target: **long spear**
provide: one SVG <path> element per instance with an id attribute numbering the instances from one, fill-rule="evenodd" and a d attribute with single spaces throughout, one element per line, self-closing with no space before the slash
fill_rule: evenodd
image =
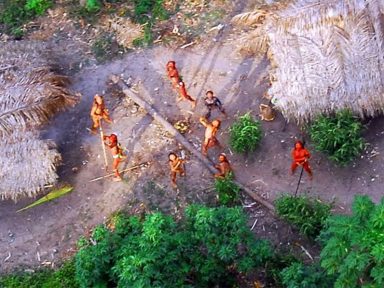
<path id="1" fill-rule="evenodd" d="M 108 171 L 108 163 L 106 151 L 104 141 L 104 135 L 102 127 L 102 119 L 100 119 L 99 122 L 99 126 L 101 141 L 103 152 L 105 164 L 105 170 Z"/>
<path id="2" fill-rule="evenodd" d="M 146 165 L 148 165 L 151 163 L 149 162 L 145 162 L 143 163 L 142 163 L 138 165 L 136 165 L 132 167 L 130 167 L 126 169 L 124 169 L 120 171 L 121 173 L 133 170 L 137 168 L 142 167 Z M 98 177 L 91 180 L 88 182 L 92 182 L 100 180 L 115 175 L 115 173 L 109 173 L 111 174 L 106 174 L 108 175 Z"/>

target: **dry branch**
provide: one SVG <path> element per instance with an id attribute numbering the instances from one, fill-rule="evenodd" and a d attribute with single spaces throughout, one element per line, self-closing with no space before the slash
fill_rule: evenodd
<path id="1" fill-rule="evenodd" d="M 209 158 L 203 156 L 200 151 L 196 150 L 192 144 L 188 142 L 186 138 L 181 134 L 163 117 L 158 113 L 154 107 L 137 95 L 130 90 L 128 85 L 121 80 L 116 83 L 122 90 L 125 95 L 131 99 L 137 104 L 147 111 L 148 114 L 152 116 L 153 119 L 162 125 L 164 129 L 174 137 L 176 141 L 180 143 L 194 155 L 200 162 L 204 164 L 209 171 L 214 174 L 218 171 L 214 168 L 213 163 Z M 251 190 L 235 180 L 236 184 L 253 199 L 263 205 L 270 210 L 271 213 L 274 213 L 274 206 L 256 193 Z M 117 79 L 115 75 L 113 79 Z"/>

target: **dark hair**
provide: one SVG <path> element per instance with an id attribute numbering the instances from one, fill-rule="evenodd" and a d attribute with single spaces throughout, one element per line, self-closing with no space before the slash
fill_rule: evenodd
<path id="1" fill-rule="evenodd" d="M 178 156 L 173 152 L 172 152 L 168 154 L 168 160 L 172 154 L 173 155 L 176 157 Z"/>
<path id="2" fill-rule="evenodd" d="M 212 90 L 208 90 L 206 93 L 206 95 L 210 94 L 214 95 L 213 91 Z"/>
<path id="3" fill-rule="evenodd" d="M 295 148 L 296 146 L 297 145 L 295 144 L 300 143 L 302 148 L 304 148 L 304 142 L 299 140 L 296 140 L 294 146 Z"/>

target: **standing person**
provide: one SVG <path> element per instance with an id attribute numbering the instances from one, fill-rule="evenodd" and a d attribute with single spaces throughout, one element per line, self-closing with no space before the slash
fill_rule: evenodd
<path id="1" fill-rule="evenodd" d="M 216 97 L 214 95 L 213 91 L 210 90 L 206 92 L 206 96 L 204 100 L 204 103 L 208 111 L 205 116 L 206 120 L 210 118 L 212 109 L 219 109 L 219 110 L 222 114 L 226 115 L 226 114 L 221 101 Z"/>
<path id="2" fill-rule="evenodd" d="M 167 65 L 166 66 L 168 78 L 170 79 L 174 89 L 178 90 L 178 84 L 179 84 L 181 80 L 177 69 L 176 66 L 176 62 L 174 61 L 168 61 Z"/>
<path id="3" fill-rule="evenodd" d="M 173 153 L 169 153 L 168 157 L 170 169 L 172 171 L 170 172 L 171 180 L 173 188 L 177 188 L 176 180 L 178 172 L 180 175 L 181 176 L 186 176 L 185 171 L 183 167 L 183 163 L 186 161 L 177 156 L 176 154 L 172 152 Z"/>
<path id="4" fill-rule="evenodd" d="M 292 155 L 293 161 L 291 165 L 291 172 L 292 176 L 298 166 L 302 166 L 305 171 L 309 174 L 310 178 L 311 181 L 313 177 L 313 176 L 308 160 L 311 156 L 308 150 L 304 148 L 303 142 L 299 141 L 299 140 L 295 142 L 295 144 L 294 148 L 291 153 Z"/>
<path id="5" fill-rule="evenodd" d="M 214 120 L 210 123 L 206 118 L 202 117 L 200 117 L 200 123 L 205 127 L 206 127 L 205 133 L 205 137 L 204 142 L 202 146 L 202 154 L 206 156 L 207 156 L 208 148 L 211 148 L 215 146 L 221 146 L 219 142 L 216 137 L 216 135 L 220 127 L 221 121 L 217 119 Z"/>
<path id="6" fill-rule="evenodd" d="M 195 108 L 196 104 L 196 100 L 191 97 L 187 92 L 185 87 L 185 83 L 182 81 L 180 81 L 178 85 L 179 90 L 179 94 L 180 96 L 178 100 L 179 101 L 183 99 L 185 99 L 191 102 L 192 108 L 193 109 Z"/>
<path id="7" fill-rule="evenodd" d="M 214 167 L 220 172 L 213 175 L 216 178 L 221 178 L 219 179 L 225 178 L 228 174 L 232 172 L 232 169 L 228 160 L 225 153 L 221 153 L 219 156 L 219 163 Z"/>
<path id="8" fill-rule="evenodd" d="M 109 147 L 111 151 L 113 159 L 113 165 L 112 163 L 113 171 L 115 174 L 113 181 L 122 181 L 122 179 L 118 170 L 118 167 L 121 161 L 123 161 L 126 157 L 123 152 L 123 150 L 118 142 L 118 138 L 117 138 L 116 134 L 112 134 L 108 136 L 104 136 L 105 145 Z"/>
<path id="9" fill-rule="evenodd" d="M 93 122 L 93 124 L 91 128 L 91 132 L 96 133 L 97 128 L 99 128 L 101 119 L 103 119 L 108 123 L 112 123 L 111 118 L 110 120 L 108 109 L 105 108 L 104 100 L 102 96 L 101 96 L 97 94 L 94 97 L 94 99 L 91 110 L 90 115 Z"/>

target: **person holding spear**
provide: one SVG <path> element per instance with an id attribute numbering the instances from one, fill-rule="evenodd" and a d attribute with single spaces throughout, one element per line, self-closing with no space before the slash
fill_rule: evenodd
<path id="1" fill-rule="evenodd" d="M 90 130 L 92 133 L 96 134 L 97 128 L 101 127 L 101 120 L 103 120 L 107 122 L 108 123 L 112 123 L 112 120 L 110 119 L 108 109 L 106 109 L 103 97 L 101 95 L 97 94 L 94 97 L 94 99 L 91 110 L 90 114 L 93 124 Z"/>
<path id="2" fill-rule="evenodd" d="M 304 148 L 304 145 L 302 141 L 296 140 L 294 148 L 291 153 L 293 160 L 292 164 L 291 165 L 291 175 L 293 175 L 295 171 L 298 166 L 302 166 L 302 169 L 300 177 L 301 178 L 302 174 L 303 169 L 304 170 L 309 174 L 310 180 L 312 180 L 313 176 L 308 160 L 311 156 L 308 150 Z M 299 179 L 299 183 L 300 181 L 301 179 Z"/>
<path id="3" fill-rule="evenodd" d="M 116 134 L 112 134 L 103 137 L 104 143 L 105 145 L 109 147 L 112 154 L 113 159 L 113 163 L 112 165 L 114 174 L 115 174 L 113 181 L 122 181 L 122 179 L 119 172 L 118 167 L 121 161 L 125 160 L 126 156 L 124 155 L 123 150 L 118 142 L 118 138 L 117 138 Z"/>
<path id="4" fill-rule="evenodd" d="M 177 179 L 177 174 L 180 174 L 180 176 L 184 176 L 186 175 L 184 167 L 185 160 L 178 157 L 175 153 L 171 152 L 170 154 L 169 152 L 168 158 L 169 162 L 170 170 L 171 181 L 173 188 L 177 188 L 176 177 Z"/>

